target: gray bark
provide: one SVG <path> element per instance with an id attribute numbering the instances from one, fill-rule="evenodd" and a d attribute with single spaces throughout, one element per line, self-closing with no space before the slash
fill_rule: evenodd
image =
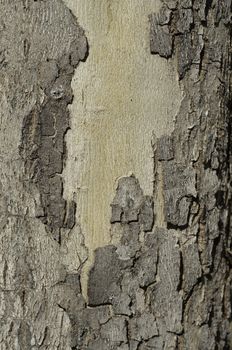
<path id="1" fill-rule="evenodd" d="M 119 349 L 123 350 L 174 349 L 232 349 L 231 302 L 231 263 L 232 259 L 231 236 L 231 90 L 231 1 L 207 0 L 183 1 L 163 0 L 160 12 L 150 14 L 150 53 L 171 61 L 178 73 L 179 85 L 183 96 L 172 135 L 151 140 L 154 154 L 154 193 L 152 197 L 145 194 L 136 175 L 120 177 L 111 208 L 111 234 L 119 236 L 118 242 L 112 238 L 112 243 L 94 251 L 94 262 L 88 276 L 87 297 L 83 291 L 81 280 L 83 265 L 88 255 L 76 216 L 76 202 L 65 200 L 62 174 L 67 156 L 65 137 L 70 127 L 69 107 L 73 98 L 71 83 L 76 67 L 88 58 L 88 45 L 86 36 L 73 15 L 61 0 L 38 1 L 26 0 L 2 0 L 0 6 L 0 53 L 1 149 L 0 206 L 1 210 L 0 287 L 0 349 L 45 349 L 86 349 L 90 350 Z M 76 254 L 81 264 L 74 274 L 66 269 L 64 255 L 65 244 L 74 227 L 78 227 L 79 246 Z M 162 225 L 157 223 L 158 208 L 164 212 Z"/>

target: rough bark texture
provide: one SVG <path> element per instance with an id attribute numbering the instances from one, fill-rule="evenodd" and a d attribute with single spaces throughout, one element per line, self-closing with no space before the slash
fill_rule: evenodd
<path id="1" fill-rule="evenodd" d="M 231 1 L 220 2 L 216 1 L 182 1 L 178 4 L 174 1 L 165 1 L 160 16 L 151 16 L 151 52 L 167 57 L 176 55 L 180 85 L 183 92 L 183 98 L 172 139 L 159 139 L 156 155 L 162 172 L 164 201 L 164 211 L 168 229 L 175 229 L 178 236 L 179 251 L 182 259 L 176 262 L 180 266 L 177 274 L 180 278 L 180 282 L 176 289 L 181 297 L 182 312 L 176 313 L 177 320 L 172 325 L 179 323 L 183 326 L 171 332 L 178 334 L 176 348 L 193 349 L 231 349 L 231 274 L 230 270 L 231 234 L 230 220 L 231 210 L 230 172 L 231 162 L 231 94 L 230 90 L 231 78 Z M 165 51 L 162 39 L 166 34 L 170 39 L 165 41 Z M 157 301 L 155 286 L 153 297 Z"/>
<path id="2" fill-rule="evenodd" d="M 231 334 L 231 200 L 231 85 L 231 1 L 171 1 L 165 0 L 159 15 L 149 15 L 151 52 L 176 63 L 183 98 L 172 135 L 164 136 L 153 143 L 154 155 L 154 196 L 145 196 L 136 176 L 126 176 L 119 179 L 114 199 L 112 203 L 111 230 L 112 244 L 97 248 L 93 265 L 89 274 L 87 301 L 83 295 L 80 279 L 85 256 L 80 256 L 80 269 L 75 273 L 67 273 L 62 258 L 62 244 L 75 226 L 75 202 L 68 203 L 63 197 L 62 173 L 66 156 L 65 135 L 69 126 L 68 104 L 72 102 L 71 81 L 75 66 L 87 56 L 87 44 L 84 32 L 61 1 L 2 1 L 0 15 L 1 45 L 1 102 L 5 114 L 0 116 L 2 128 L 1 211 L 0 311 L 1 318 L 0 349 L 77 349 L 100 350 L 190 349 L 197 350 L 230 349 L 232 345 Z M 156 222 L 156 210 L 159 206 L 163 208 L 163 224 L 160 228 Z"/>
<path id="3" fill-rule="evenodd" d="M 65 158 L 65 134 L 69 126 L 68 104 L 72 101 L 71 81 L 75 66 L 87 55 L 87 42 L 83 31 L 78 25 L 75 18 L 62 1 L 5 0 L 0 3 L 0 34 L 1 130 L 1 217 L 0 302 L 1 308 L 0 349 L 70 349 L 67 335 L 69 322 L 56 297 L 56 285 L 61 281 L 71 286 L 78 285 L 78 276 L 69 276 L 65 279 L 66 273 L 61 260 L 61 254 L 56 242 L 61 240 L 61 229 L 66 235 L 75 224 L 75 202 L 67 203 L 62 196 L 63 189 L 62 174 Z"/>

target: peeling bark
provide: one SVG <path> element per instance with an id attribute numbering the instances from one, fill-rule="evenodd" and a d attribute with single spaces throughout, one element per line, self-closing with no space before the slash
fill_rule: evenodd
<path id="1" fill-rule="evenodd" d="M 205 1 L 190 1 L 175 3 L 171 1 L 163 1 L 162 12 L 170 19 L 165 25 L 174 43 L 172 55 L 176 56 L 180 85 L 184 96 L 172 137 L 172 143 L 169 147 L 171 154 L 166 160 L 161 151 L 167 147 L 167 141 L 162 139 L 158 141 L 156 156 L 162 170 L 165 217 L 169 228 L 174 228 L 178 237 L 182 259 L 180 290 L 183 308 L 181 322 L 183 327 L 182 334 L 178 335 L 176 349 L 229 349 L 231 345 L 231 302 L 228 292 L 231 281 L 230 263 L 227 258 L 226 251 L 230 250 L 231 238 L 230 222 L 231 208 L 230 170 L 231 158 L 231 110 L 230 105 L 231 95 L 230 91 L 231 77 L 231 2 Z M 151 53 L 163 54 L 163 47 L 154 50 L 153 43 L 155 33 L 163 30 L 164 23 L 153 20 L 151 22 Z"/>
<path id="2" fill-rule="evenodd" d="M 72 14 L 60 0 L 43 1 L 21 0 L 16 3 L 11 1 L 2 1 L 0 16 L 1 45 L 0 60 L 1 104 L 5 113 L 2 117 L 2 128 L 9 131 L 1 135 L 2 155 L 0 210 L 1 214 L 0 299 L 0 349 L 13 349 L 133 350 L 164 349 L 228 349 L 232 348 L 231 327 L 231 153 L 231 2 L 187 0 L 183 1 L 163 0 L 160 14 L 150 14 L 150 51 L 175 64 L 183 97 L 172 135 L 166 135 L 152 142 L 154 153 L 154 196 L 145 195 L 136 175 L 124 176 L 119 179 L 114 198 L 111 204 L 111 243 L 95 250 L 93 264 L 88 276 L 87 299 L 84 295 L 81 283 L 85 254 L 78 256 L 79 268 L 70 273 L 64 262 L 63 255 L 71 234 L 79 235 L 75 199 L 68 201 L 64 198 L 62 173 L 67 155 L 65 136 L 70 127 L 68 107 L 73 98 L 71 83 L 75 68 L 88 55 L 88 44 L 83 31 Z M 164 208 L 162 227 L 156 223 L 160 207 Z"/>
<path id="3" fill-rule="evenodd" d="M 79 62 L 85 59 L 87 52 L 87 41 L 83 31 L 72 14 L 62 1 L 10 1 L 1 1 L 0 10 L 0 37 L 1 49 L 0 72 L 1 134 L 1 223 L 0 284 L 0 349 L 68 349 L 70 321 L 64 309 L 60 308 L 57 293 L 57 285 L 66 285 L 67 293 L 77 289 L 78 282 L 72 282 L 70 287 L 70 279 L 63 264 L 56 240 L 61 243 L 61 234 L 68 234 L 75 224 L 75 201 L 68 203 L 63 197 L 63 186 L 62 173 L 66 156 L 65 135 L 69 127 L 69 115 L 68 106 L 72 101 L 71 79 Z"/>
<path id="4" fill-rule="evenodd" d="M 28 177 L 37 187 L 39 191 L 41 200 L 41 205 L 37 210 L 36 217 L 40 218 L 57 241 L 60 241 L 61 229 L 66 228 L 71 229 L 75 223 L 75 211 L 76 207 L 74 201 L 68 202 L 64 200 L 62 193 L 63 187 L 62 173 L 66 156 L 65 135 L 70 127 L 69 122 L 69 117 L 68 104 L 72 103 L 72 98 L 71 81 L 76 67 L 80 61 L 85 59 L 87 52 L 87 43 L 82 29 L 75 24 L 72 15 L 66 9 L 67 24 L 71 23 L 71 27 L 67 27 L 67 35 L 64 39 L 68 46 L 56 53 L 56 57 L 51 56 L 51 52 L 52 48 L 47 47 L 47 56 L 43 58 L 43 62 L 38 62 L 36 68 L 38 89 L 41 89 L 43 93 L 42 100 L 38 101 L 31 112 L 24 118 L 22 130 L 22 143 L 20 147 L 20 154 L 25 162 L 25 170 Z M 30 57 L 27 58 L 27 69 L 29 69 L 30 63 Z M 52 22 L 49 24 L 54 26 L 57 24 Z M 46 6 L 43 11 L 47 11 Z M 39 46 L 37 50 L 42 50 Z"/>
<path id="5" fill-rule="evenodd" d="M 111 224 L 122 226 L 119 230 L 122 234 L 119 244 L 106 246 L 96 251 L 94 264 L 90 272 L 88 288 L 89 305 L 97 309 L 103 305 L 110 307 L 112 314 L 111 319 L 104 327 L 104 332 L 93 336 L 90 325 L 88 337 L 97 338 L 91 342 L 92 349 L 97 349 L 103 337 L 105 349 L 229 349 L 231 345 L 231 307 L 230 303 L 231 279 L 230 264 L 227 257 L 230 243 L 230 164 L 231 160 L 230 137 L 230 72 L 231 60 L 230 53 L 229 2 L 221 6 L 219 16 L 217 2 L 165 2 L 159 14 L 150 16 L 151 28 L 151 53 L 167 58 L 176 57 L 177 67 L 183 99 L 172 135 L 160 138 L 154 146 L 155 156 L 155 169 L 161 169 L 165 228 L 153 227 L 153 205 L 148 205 L 144 222 L 149 223 L 147 230 L 141 224 L 141 204 L 145 199 L 137 180 L 133 177 L 120 179 L 115 197 L 112 203 L 112 213 Z M 158 198 L 159 189 L 155 186 L 155 198 Z M 89 348 L 83 342 L 81 348 Z M 153 199 L 149 197 L 148 202 L 152 203 Z M 216 50 L 214 44 L 221 48 Z M 160 205 L 155 200 L 155 206 Z"/>

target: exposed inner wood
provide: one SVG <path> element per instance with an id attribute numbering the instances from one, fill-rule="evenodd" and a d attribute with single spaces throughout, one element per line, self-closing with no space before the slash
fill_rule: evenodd
<path id="1" fill-rule="evenodd" d="M 85 63 L 78 68 L 72 84 L 74 95 L 74 99 L 71 109 L 71 130 L 67 135 L 68 157 L 64 174 L 66 196 L 71 199 L 75 191 L 77 194 L 77 214 L 89 253 L 84 280 L 93 260 L 93 253 L 95 249 L 110 243 L 110 223 L 111 209 L 110 204 L 113 199 L 118 179 L 133 173 L 139 180 L 145 194 L 149 195 L 153 194 L 154 172 L 154 164 L 152 142 L 154 136 L 159 137 L 165 134 L 170 134 L 173 128 L 173 123 L 179 107 L 181 98 L 181 93 L 178 85 L 177 74 L 172 65 L 159 57 L 150 56 L 150 26 L 148 16 L 151 12 L 158 11 L 161 4 L 156 0 L 135 0 L 121 1 L 99 0 L 95 1 L 75 0 L 65 0 L 66 4 L 70 7 L 85 30 L 89 45 L 89 56 Z M 83 281 L 83 287 L 88 281 Z"/>
<path id="2" fill-rule="evenodd" d="M 0 152 L 0 349 L 5 350 L 100 350 L 183 350 L 226 350 L 232 347 L 231 301 L 232 263 L 231 211 L 231 110 L 231 1 L 208 0 L 164 0 L 158 6 L 156 1 L 80 1 L 47 0 L 42 1 L 24 0 L 15 1 L 3 0 L 0 6 Z"/>

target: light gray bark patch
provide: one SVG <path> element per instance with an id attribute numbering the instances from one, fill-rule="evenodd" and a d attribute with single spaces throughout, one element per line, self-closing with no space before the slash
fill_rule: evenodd
<path id="1" fill-rule="evenodd" d="M 76 22 L 75 16 L 65 7 L 61 1 L 41 2 L 28 1 L 25 27 L 32 25 L 31 21 L 38 17 L 36 24 L 36 30 L 31 37 L 25 38 L 29 41 L 26 52 L 27 57 L 26 68 L 35 78 L 36 83 L 35 88 L 39 92 L 37 100 L 33 109 L 29 114 L 25 116 L 22 128 L 22 142 L 20 148 L 20 153 L 25 162 L 25 168 L 31 182 L 36 185 L 40 193 L 42 210 L 38 210 L 38 215 L 54 238 L 59 241 L 61 228 L 71 229 L 75 223 L 75 213 L 76 207 L 74 202 L 68 203 L 63 198 L 63 181 L 61 176 L 65 162 L 66 155 L 65 134 L 70 127 L 68 106 L 72 101 L 71 81 L 76 67 L 80 60 L 84 60 L 87 54 L 87 41 L 83 31 Z M 42 20 L 51 9 L 52 14 L 48 22 Z M 22 15 L 25 10 L 18 5 Z M 38 58 L 34 53 L 39 51 Z M 47 33 L 41 36 L 40 32 Z M 59 38 L 59 44 L 55 42 Z M 39 16 L 35 15 L 37 10 Z M 59 14 L 55 17 L 53 13 Z"/>
<path id="2" fill-rule="evenodd" d="M 19 328 L 19 335 L 18 333 L 19 344 L 22 350 L 23 349 L 30 349 L 31 347 L 31 335 L 30 326 L 24 321 L 22 321 Z"/>
<path id="3" fill-rule="evenodd" d="M 152 288 L 151 297 L 151 301 L 157 321 L 157 326 L 160 333 L 170 332 L 180 334 L 183 328 L 182 321 L 182 316 L 183 300 L 178 290 L 181 271 L 180 264 L 180 252 L 177 239 L 173 236 L 173 232 L 169 230 L 160 229 L 155 232 L 158 236 L 159 248 L 159 259 L 157 275 L 157 282 Z M 165 334 L 161 335 L 165 338 Z"/>
<path id="4" fill-rule="evenodd" d="M 97 340 L 90 341 L 89 346 L 88 344 L 88 349 L 91 350 L 100 350 L 98 349 L 104 350 L 108 350 L 109 348 L 108 342 L 105 340 L 101 339 L 97 339 Z M 113 349 L 112 346 L 111 349 Z"/>
<path id="5" fill-rule="evenodd" d="M 154 337 L 148 341 L 147 344 L 147 348 L 150 349 L 163 349 L 164 347 L 164 340 L 160 337 Z"/>
<path id="6" fill-rule="evenodd" d="M 101 337 L 106 340 L 110 343 L 112 344 L 119 345 L 123 342 L 127 343 L 127 326 L 126 319 L 123 317 L 114 317 L 101 327 Z"/>

